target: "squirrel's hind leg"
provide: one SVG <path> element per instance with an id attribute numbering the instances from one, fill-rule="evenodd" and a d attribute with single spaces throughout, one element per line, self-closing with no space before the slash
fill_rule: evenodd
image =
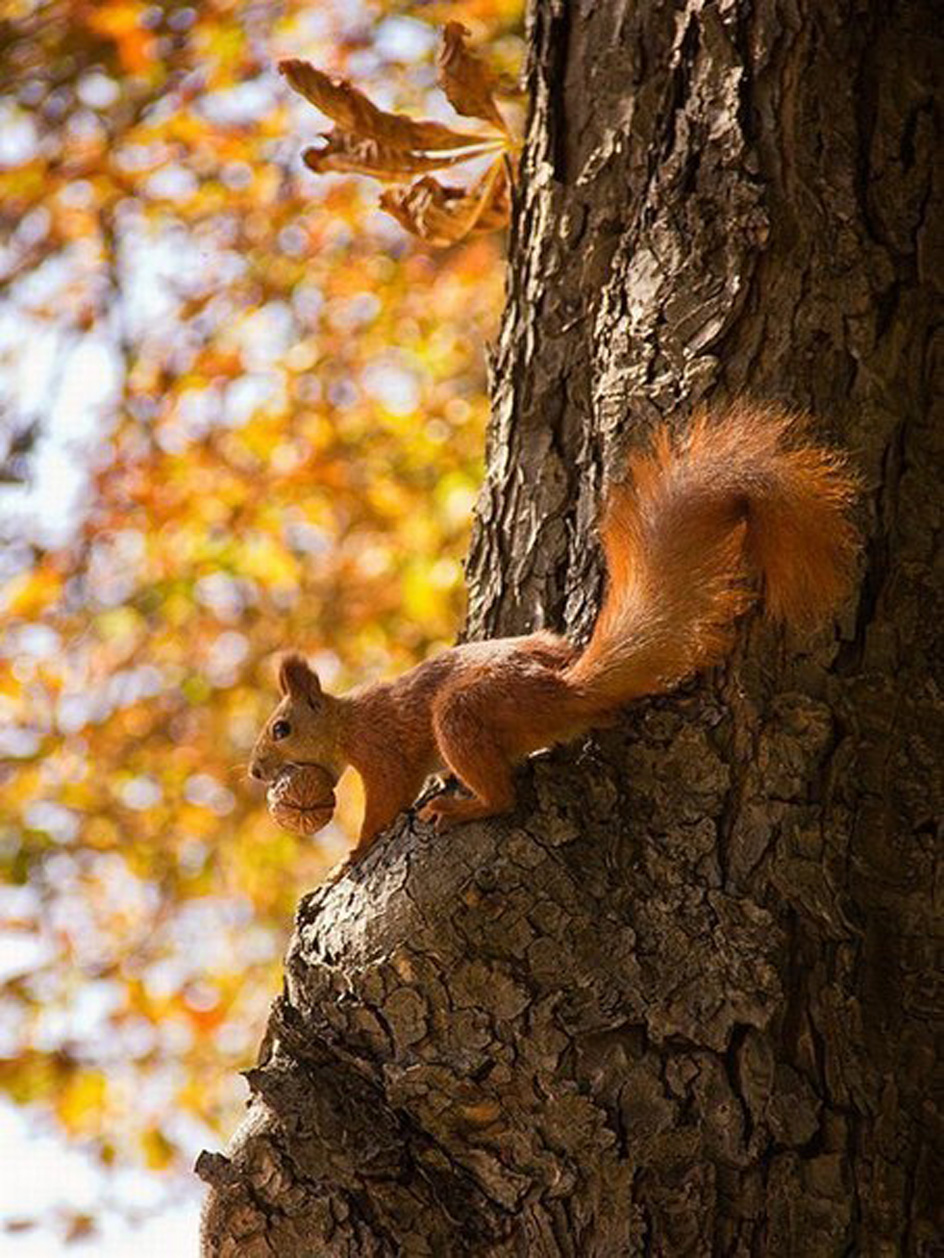
<path id="1" fill-rule="evenodd" d="M 434 822 L 439 832 L 455 825 L 508 812 L 514 807 L 515 795 L 511 766 L 507 757 L 496 741 L 486 713 L 480 711 L 481 697 L 459 691 L 443 695 L 434 712 L 434 730 L 440 754 L 449 768 L 472 794 L 472 799 L 439 794 L 426 804 L 419 814 L 421 820 Z"/>

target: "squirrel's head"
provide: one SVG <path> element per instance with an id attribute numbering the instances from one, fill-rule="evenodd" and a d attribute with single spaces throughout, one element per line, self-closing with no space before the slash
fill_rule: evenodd
<path id="1" fill-rule="evenodd" d="M 254 779 L 270 782 L 288 765 L 314 764 L 322 767 L 337 778 L 346 764 L 340 748 L 338 701 L 323 691 L 317 675 L 300 655 L 291 654 L 282 658 L 279 669 L 279 681 L 282 697 L 257 739 L 250 758 L 249 773 Z"/>

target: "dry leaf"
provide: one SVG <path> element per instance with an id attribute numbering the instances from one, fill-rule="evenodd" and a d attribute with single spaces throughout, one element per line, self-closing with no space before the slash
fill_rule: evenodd
<path id="1" fill-rule="evenodd" d="M 467 30 L 457 21 L 446 25 L 440 55 L 440 83 L 456 111 L 487 123 L 492 132 L 473 136 L 432 121 L 420 121 L 381 110 L 347 80 L 328 76 L 303 60 L 286 59 L 278 67 L 291 85 L 338 124 L 321 138 L 324 146 L 306 149 L 302 159 L 315 173 L 344 172 L 370 176 L 394 185 L 421 176 L 407 188 L 393 188 L 383 193 L 380 203 L 406 229 L 431 245 L 448 246 L 472 233 L 493 230 L 506 226 L 510 212 L 511 150 L 516 146 L 494 99 L 495 76 L 466 45 Z M 429 172 L 495 153 L 500 155 L 471 187 L 464 189 L 440 184 Z"/>
<path id="2" fill-rule="evenodd" d="M 394 216 L 403 227 L 431 245 L 446 246 L 455 243 L 473 232 L 494 230 L 507 222 L 509 209 L 508 180 L 505 162 L 501 160 L 492 164 L 482 177 L 469 189 L 443 186 L 430 176 L 424 176 L 408 188 L 387 190 L 380 198 L 381 206 Z"/>
<path id="3" fill-rule="evenodd" d="M 279 63 L 280 70 L 292 87 L 337 123 L 343 131 L 384 144 L 392 149 L 411 151 L 468 149 L 482 146 L 483 136 L 457 132 L 437 122 L 414 120 L 404 115 L 389 113 L 378 108 L 362 93 L 346 80 L 329 76 L 303 60 L 287 59 Z"/>
<path id="4" fill-rule="evenodd" d="M 395 148 L 372 139 L 352 134 L 339 128 L 335 128 L 321 138 L 327 142 L 322 148 L 309 147 L 302 154 L 305 164 L 316 173 L 341 172 L 367 175 L 386 182 L 402 183 L 419 174 L 445 168 L 495 151 L 498 143 L 485 141 L 481 148 L 464 150 L 458 153 L 431 156 Z"/>
<path id="5" fill-rule="evenodd" d="M 467 47 L 465 40 L 469 32 L 460 22 L 452 21 L 445 26 L 439 58 L 440 71 L 439 82 L 450 102 L 458 113 L 483 120 L 508 135 L 508 127 L 494 100 L 495 79 L 488 67 Z"/>

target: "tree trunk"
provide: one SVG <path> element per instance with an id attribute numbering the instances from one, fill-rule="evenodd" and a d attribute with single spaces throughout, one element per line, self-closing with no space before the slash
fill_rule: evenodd
<path id="1" fill-rule="evenodd" d="M 934 6 L 917 0 L 689 0 L 675 3 L 539 2 L 531 23 L 533 107 L 512 244 L 508 308 L 497 353 L 488 474 L 469 565 L 472 636 L 525 631 L 545 622 L 584 635 L 598 603 L 600 565 L 591 530 L 603 476 L 654 420 L 687 413 L 694 402 L 747 394 L 809 410 L 856 455 L 866 484 L 861 588 L 838 626 L 811 644 L 748 622 L 731 663 L 672 697 L 636 705 L 619 727 L 571 749 L 534 758 L 520 776 L 517 814 L 437 838 L 405 822 L 342 882 L 303 899 L 261 1062 L 250 1076 L 251 1114 L 225 1156 L 204 1154 L 206 1255 L 761 1255 L 931 1255 L 934 1245 L 931 1080 L 934 1012 L 934 822 L 943 814 L 932 760 L 943 741 L 930 678 L 943 614 L 934 557 L 935 497 L 944 478 L 932 407 L 935 277 L 944 207 L 934 171 Z"/>

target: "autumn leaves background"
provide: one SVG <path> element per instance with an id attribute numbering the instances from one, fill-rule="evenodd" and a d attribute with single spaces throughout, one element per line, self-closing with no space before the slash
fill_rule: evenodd
<path id="1" fill-rule="evenodd" d="M 278 979 L 281 951 L 298 895 L 317 881 L 347 840 L 314 845 L 277 830 L 243 779 L 249 745 L 274 696 L 270 656 L 289 644 L 310 651 L 333 686 L 401 670 L 453 636 L 462 611 L 461 560 L 480 471 L 486 413 L 484 343 L 496 332 L 502 294 L 502 242 L 520 106 L 512 93 L 521 49 L 518 0 L 437 6 L 213 3 L 57 2 L 16 6 L 0 25 L 5 88 L 0 105 L 0 403 L 0 527 L 3 531 L 0 661 L 0 1083 L 8 1098 L 88 1151 L 102 1167 L 142 1166 L 186 1175 L 193 1152 L 231 1129 L 243 1099 L 236 1071 L 249 1065 Z M 338 800 L 341 827 L 357 815 L 356 782 L 346 780 Z M 472 31 L 480 62 L 456 22 Z"/>

